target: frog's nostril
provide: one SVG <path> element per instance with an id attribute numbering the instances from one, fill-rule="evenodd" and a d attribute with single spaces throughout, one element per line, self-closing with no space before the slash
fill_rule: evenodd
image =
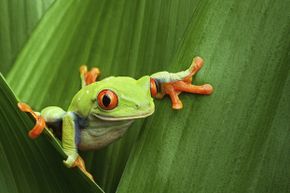
<path id="1" fill-rule="evenodd" d="M 136 104 L 135 105 L 135 106 L 138 110 L 140 107 L 140 105 Z"/>

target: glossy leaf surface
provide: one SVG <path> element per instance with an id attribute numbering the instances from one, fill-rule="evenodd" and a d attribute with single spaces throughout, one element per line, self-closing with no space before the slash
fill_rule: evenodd
<path id="1" fill-rule="evenodd" d="M 18 54 L 25 43 L 28 39 L 33 30 L 40 19 L 53 2 L 53 0 L 1 0 L 0 3 L 0 70 L 2 74 L 6 74 L 9 70 L 13 64 Z"/>

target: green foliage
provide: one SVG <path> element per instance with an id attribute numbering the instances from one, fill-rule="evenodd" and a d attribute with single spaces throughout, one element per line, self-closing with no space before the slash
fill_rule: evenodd
<path id="1" fill-rule="evenodd" d="M 289 2 L 277 1 L 227 1 L 173 0 L 145 1 L 123 0 L 118 1 L 106 0 L 64 1 L 60 0 L 54 3 L 41 20 L 25 45 L 7 76 L 7 81 L 20 100 L 28 103 L 38 110 L 48 105 L 56 105 L 67 108 L 72 97 L 79 88 L 79 78 L 78 69 L 81 64 L 100 67 L 103 78 L 112 75 L 127 75 L 137 78 L 143 75 L 165 70 L 174 72 L 185 69 L 196 55 L 203 57 L 207 63 L 194 79 L 195 84 L 208 82 L 214 85 L 215 91 L 211 96 L 180 95 L 185 107 L 180 112 L 171 109 L 169 100 L 156 101 L 156 112 L 149 119 L 137 121 L 122 139 L 101 151 L 84 154 L 88 168 L 96 178 L 97 183 L 107 192 L 199 192 L 289 192 L 290 168 L 289 144 L 290 140 L 290 103 L 288 98 L 290 93 L 290 73 L 289 37 L 290 27 L 288 13 L 290 9 Z M 29 117 L 16 109 L 16 100 L 5 82 L 1 79 L 0 84 L 0 127 L 4 134 L 0 138 L 0 162 L 3 166 L 0 170 L 0 192 L 98 192 L 98 188 L 87 180 L 79 171 L 66 169 L 62 164 L 63 156 L 58 147 L 45 136 L 33 141 L 26 137 L 26 132 L 33 124 Z M 0 45 L 4 48 L 9 46 L 9 38 L 5 37 Z M 1 18 L 5 27 L 9 21 L 5 15 Z M 0 64 L 0 71 L 9 69 Z"/>
<path id="2" fill-rule="evenodd" d="M 6 74 L 11 67 L 17 55 L 33 30 L 36 24 L 47 9 L 51 5 L 54 0 L 39 0 L 35 1 L 27 0 L 1 0 L 0 3 L 0 65 L 0 69 L 3 74 Z"/>

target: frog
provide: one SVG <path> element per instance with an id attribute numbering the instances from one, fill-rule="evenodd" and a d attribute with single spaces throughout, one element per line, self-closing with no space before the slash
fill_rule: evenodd
<path id="1" fill-rule="evenodd" d="M 84 161 L 79 154 L 79 151 L 97 150 L 107 146 L 122 137 L 133 122 L 138 119 L 145 118 L 153 114 L 155 110 L 154 99 L 161 99 L 168 95 L 171 100 L 172 108 L 177 110 L 183 108 L 183 104 L 178 96 L 183 92 L 208 95 L 213 92 L 213 88 L 211 84 L 195 85 L 192 84 L 192 78 L 202 67 L 205 61 L 200 57 L 194 57 L 188 69 L 175 73 L 164 71 L 158 72 L 151 75 L 146 75 L 138 79 L 135 79 L 128 76 L 111 76 L 101 80 L 97 80 L 101 73 L 98 68 L 92 68 L 89 72 L 87 66 L 83 65 L 80 68 L 81 89 L 75 95 L 66 111 L 57 106 L 50 106 L 46 107 L 39 112 L 33 110 L 28 104 L 19 101 L 18 105 L 19 109 L 24 112 L 30 113 L 36 120 L 35 126 L 29 131 L 28 136 L 33 139 L 38 137 L 42 133 L 45 128 L 52 132 L 54 137 L 61 141 L 61 146 L 63 151 L 67 157 L 63 162 L 68 168 L 79 167 L 82 172 L 92 180 L 94 180 L 92 175 L 86 169 Z"/>

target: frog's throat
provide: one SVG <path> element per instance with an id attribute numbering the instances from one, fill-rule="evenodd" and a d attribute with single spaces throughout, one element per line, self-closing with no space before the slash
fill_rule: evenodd
<path id="1" fill-rule="evenodd" d="M 132 116 L 122 117 L 118 117 L 108 116 L 100 115 L 96 113 L 95 113 L 92 115 L 102 120 L 109 121 L 115 121 L 130 120 L 138 119 L 147 117 L 153 114 L 155 112 L 153 111 L 142 115 Z"/>

